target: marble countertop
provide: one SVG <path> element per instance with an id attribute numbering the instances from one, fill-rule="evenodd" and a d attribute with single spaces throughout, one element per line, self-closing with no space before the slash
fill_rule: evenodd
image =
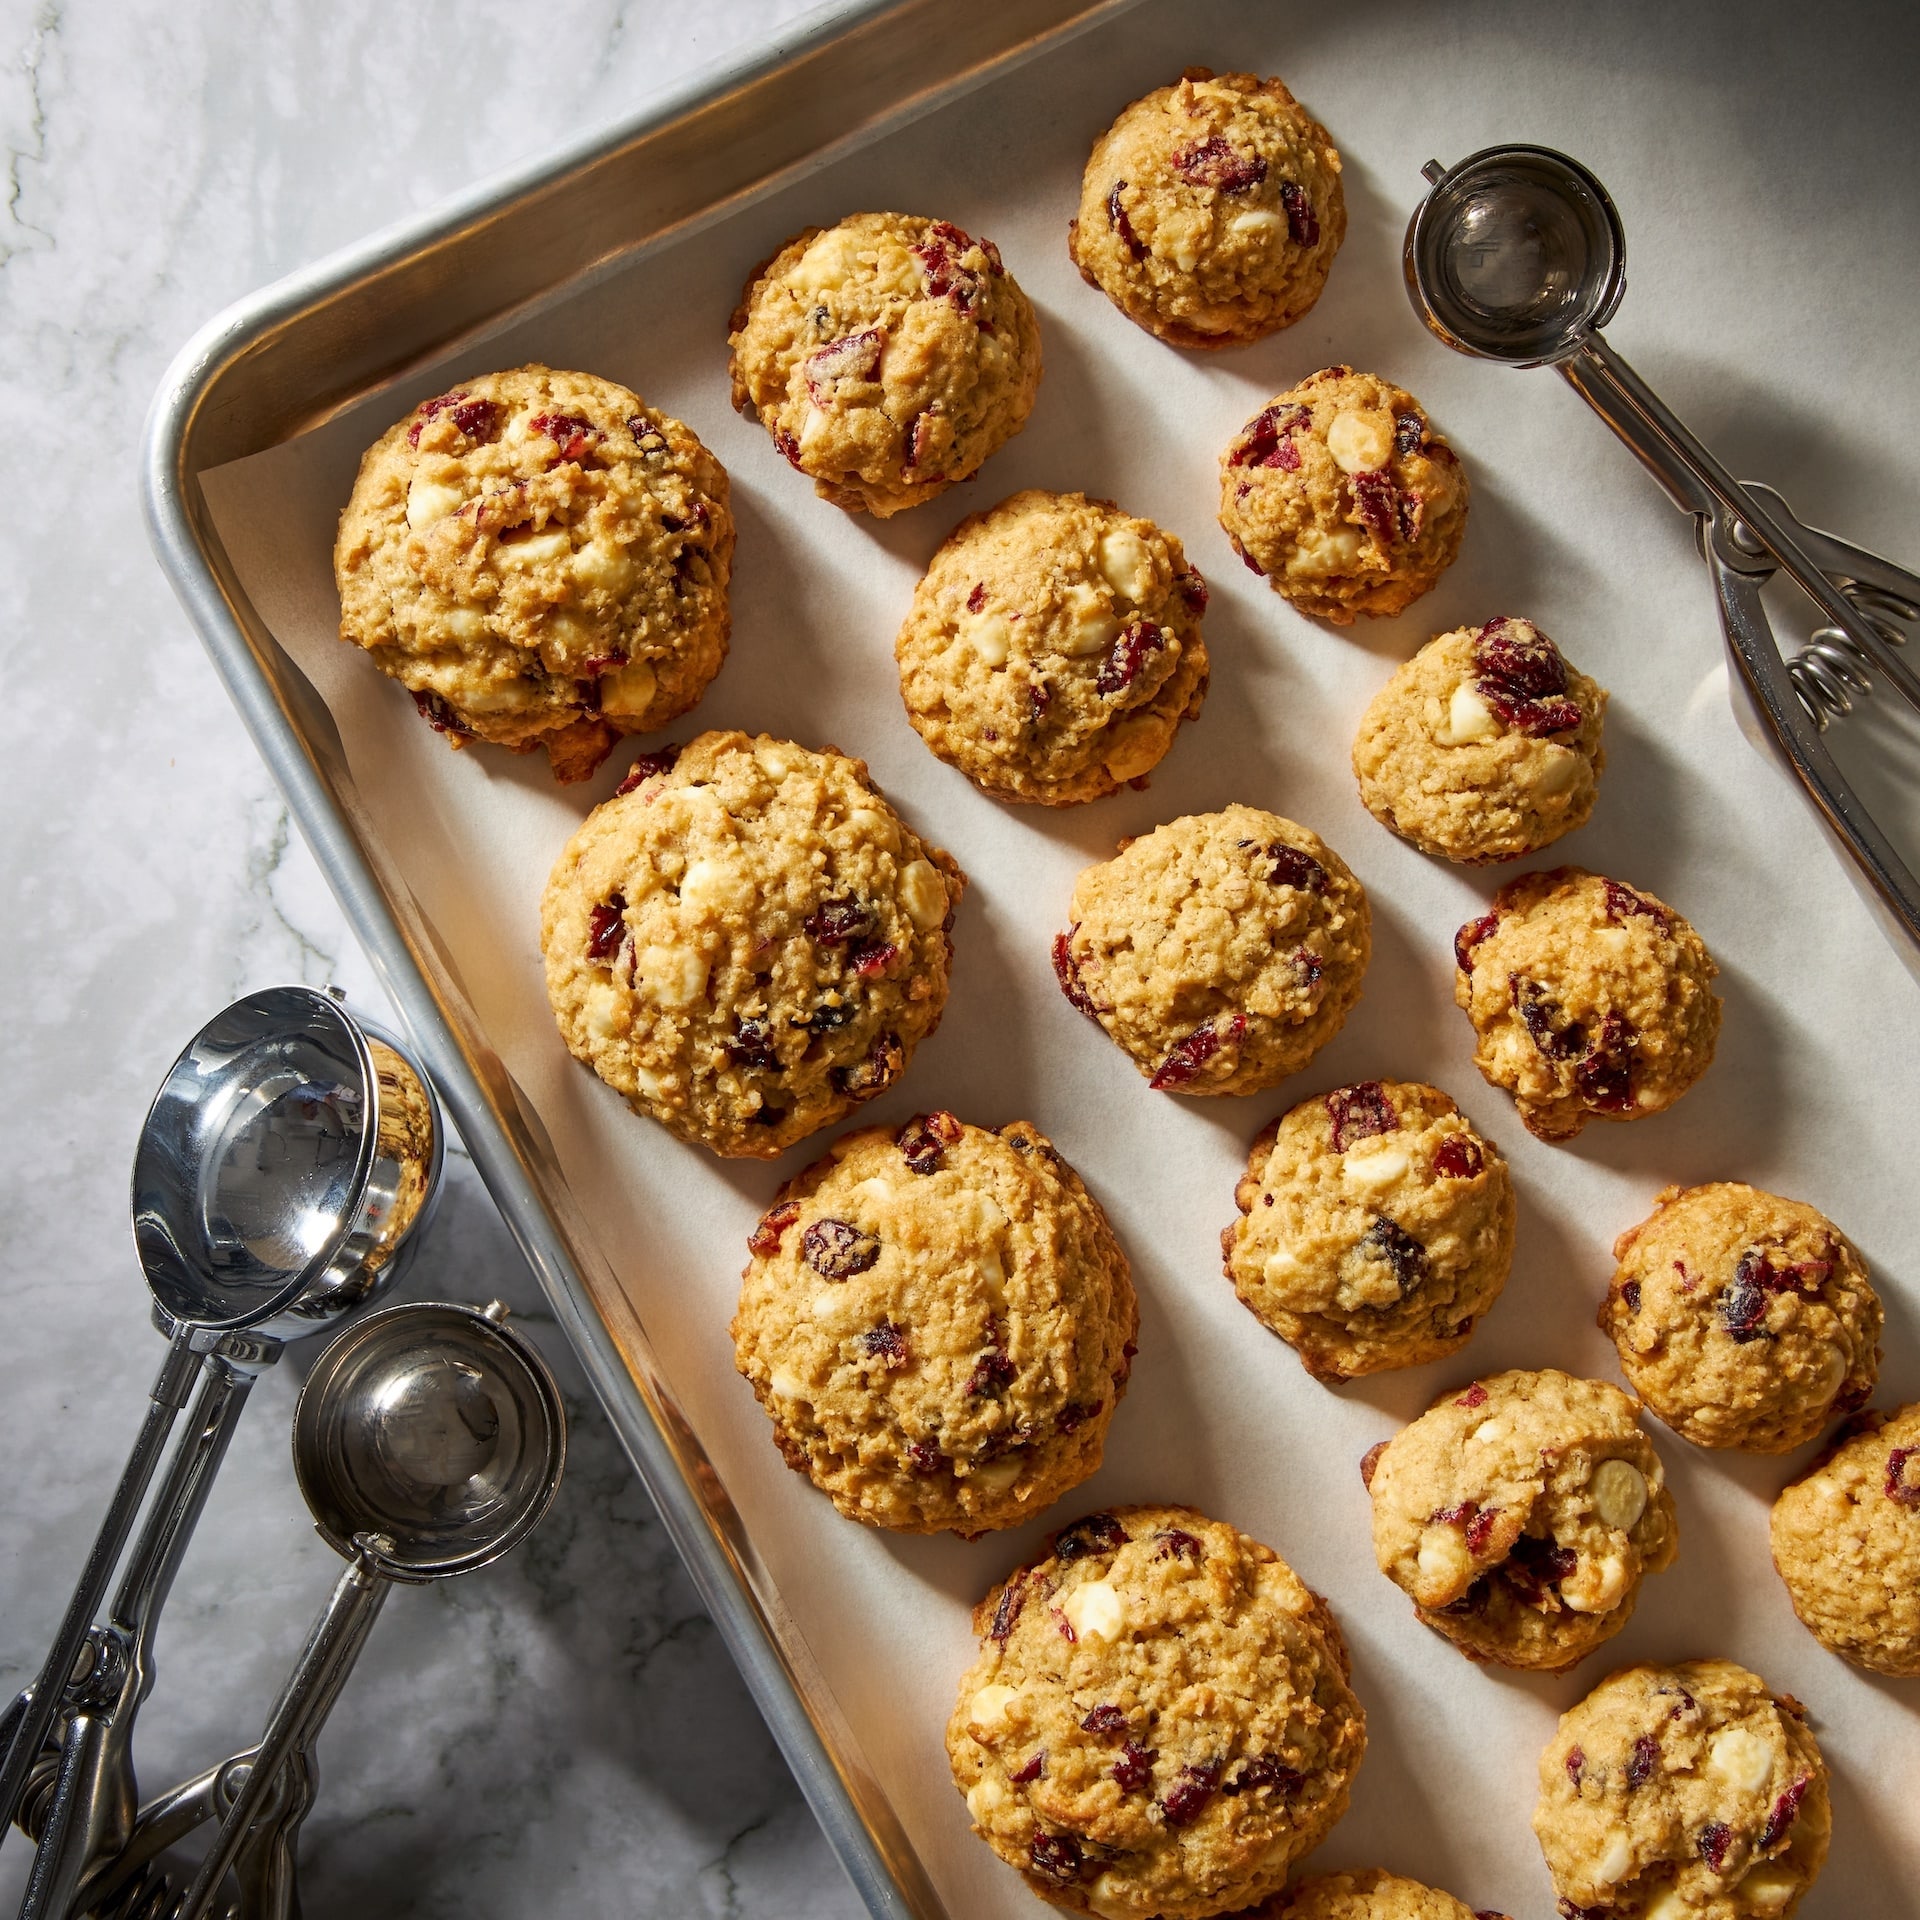
<path id="1" fill-rule="evenodd" d="M 143 1111 L 173 1056 L 203 1020 L 239 993 L 279 981 L 336 982 L 377 1017 L 380 993 L 146 546 L 135 461 L 147 400 L 176 349 L 214 311 L 285 272 L 617 114 L 807 11 L 806 0 L 713 0 L 695 9 L 612 0 L 260 7 L 245 0 L 116 0 L 107 8 L 0 2 L 0 396 L 8 513 L 0 591 L 10 741 L 1 761 L 6 997 L 0 1458 L 0 1692 L 10 1697 L 39 1664 L 161 1359 L 127 1228 L 126 1176 Z M 520 1915 L 547 1901 L 574 1915 L 851 1917 L 856 1904 L 471 1168 L 456 1154 L 440 1219 L 403 1297 L 505 1298 L 561 1370 L 572 1423 L 569 1471 L 556 1508 L 527 1546 L 483 1574 L 394 1596 L 321 1741 L 322 1797 L 303 1834 L 303 1891 L 308 1914 Z M 136 1751 L 149 1790 L 183 1777 L 251 1740 L 340 1566 L 309 1526 L 285 1440 L 305 1357 L 297 1347 L 262 1382 L 169 1605 Z M 17 1835 L 0 1853 L 0 1910 L 13 1911 L 31 1851 Z"/>

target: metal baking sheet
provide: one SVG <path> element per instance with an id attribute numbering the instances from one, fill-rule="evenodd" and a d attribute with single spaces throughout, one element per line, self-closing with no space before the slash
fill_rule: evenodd
<path id="1" fill-rule="evenodd" d="M 1357 1458 L 1443 1388 L 1480 1370 L 1535 1364 L 1618 1377 L 1593 1318 L 1613 1239 L 1669 1180 L 1740 1177 L 1814 1200 L 1864 1246 L 1891 1310 L 1882 1403 L 1915 1397 L 1916 1279 L 1904 1227 L 1920 1061 L 1917 996 L 1792 790 L 1740 740 L 1690 531 L 1560 382 L 1453 359 L 1421 332 L 1400 290 L 1398 246 L 1423 163 L 1509 138 L 1546 139 L 1593 163 L 1624 210 L 1635 286 L 1610 334 L 1680 409 L 1816 522 L 1894 553 L 1913 537 L 1887 505 L 1915 376 L 1883 209 L 1846 198 L 1855 173 L 1903 153 L 1894 107 L 1793 171 L 1712 90 L 1715 12 L 1620 5 L 1603 50 L 1521 4 L 1305 11 L 1216 1 L 1086 11 L 1062 4 L 857 9 L 564 158 L 258 297 L 200 337 L 163 389 L 150 441 L 149 498 L 162 554 L 624 1437 L 870 1911 L 1014 1920 L 1033 1900 L 970 1834 L 940 1744 L 977 1594 L 1038 1543 L 1044 1524 L 975 1542 L 889 1538 L 849 1525 L 780 1462 L 726 1339 L 747 1227 L 822 1138 L 773 1165 L 718 1162 L 639 1120 L 564 1055 L 540 990 L 536 901 L 553 855 L 630 757 L 623 749 L 588 791 L 553 788 L 540 761 L 446 747 L 336 636 L 329 545 L 361 448 L 413 402 L 467 374 L 535 358 L 616 377 L 693 425 L 731 469 L 740 526 L 733 658 L 689 723 L 771 730 L 860 752 L 907 815 L 971 873 L 947 1020 L 871 1120 L 939 1104 L 985 1122 L 1032 1117 L 1089 1178 L 1135 1260 L 1143 1350 L 1101 1474 L 1050 1518 L 1125 1499 L 1186 1499 L 1272 1543 L 1332 1602 L 1350 1638 L 1374 1743 L 1325 1863 L 1383 1863 L 1520 1916 L 1553 1904 L 1528 1827 L 1536 1757 L 1557 1712 L 1625 1660 L 1725 1652 L 1808 1702 L 1835 1772 L 1836 1853 L 1807 1913 L 1894 1914 L 1920 1873 L 1912 1824 L 1913 1701 L 1827 1657 L 1795 1624 L 1765 1558 L 1765 1505 L 1795 1463 L 1703 1454 L 1655 1432 L 1681 1505 L 1682 1553 L 1611 1648 L 1563 1680 L 1478 1671 L 1427 1634 L 1373 1567 Z M 1450 1003 L 1449 939 L 1499 878 L 1437 867 L 1391 839 L 1359 809 L 1345 761 L 1354 722 L 1391 665 L 1431 633 L 1500 611 L 1529 613 L 1615 691 L 1599 815 L 1554 854 L 1648 886 L 1690 915 L 1725 967 L 1722 1059 L 1673 1115 L 1545 1148 L 1472 1073 L 1469 1031 Z M 901 716 L 889 645 L 920 567 L 957 518 L 1028 484 L 1106 493 L 1176 531 L 1212 582 L 1213 692 L 1146 790 L 1062 814 L 998 807 L 928 756 Z M 1032 423 L 971 485 L 891 523 L 849 519 L 819 501 L 727 403 L 724 326 L 744 275 L 799 226 L 880 205 L 935 212 L 995 238 L 1039 309 L 1048 368 Z M 1274 807 L 1325 834 L 1371 889 L 1377 949 L 1360 1009 L 1305 1075 L 1253 1101 L 1156 1097 L 1056 994 L 1046 955 L 1078 868 L 1158 821 L 1237 799 Z M 1325 1390 L 1248 1318 L 1219 1274 L 1217 1240 L 1249 1138 L 1272 1113 L 1338 1082 L 1379 1074 L 1434 1080 L 1507 1149 L 1521 1193 L 1520 1253 L 1507 1295 L 1456 1362 Z M 1182 356 L 1134 330 L 1077 279 L 1062 245 L 1086 148 L 1120 105 L 1193 62 L 1282 73 L 1332 130 L 1346 157 L 1351 229 L 1325 298 L 1294 330 L 1224 357 Z M 1213 521 L 1217 448 L 1272 391 L 1335 359 L 1382 370 L 1418 392 L 1464 457 L 1477 488 L 1463 559 L 1407 616 L 1339 634 L 1299 619 L 1237 565 Z M 1800 90 L 1884 87 L 1863 40 L 1821 38 L 1780 10 Z M 1852 295 L 1844 351 L 1805 298 L 1823 267 L 1845 259 Z M 1783 277 L 1753 267 L 1789 216 L 1812 255 Z M 1789 426 L 1772 464 L 1748 414 L 1773 409 Z M 1769 106 L 1773 68 L 1753 67 L 1743 114 Z M 1880 354 L 1870 402 L 1850 374 Z"/>

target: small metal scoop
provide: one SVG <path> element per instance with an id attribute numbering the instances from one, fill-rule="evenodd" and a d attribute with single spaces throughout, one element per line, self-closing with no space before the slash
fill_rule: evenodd
<path id="1" fill-rule="evenodd" d="M 152 1642 L 160 1610 L 258 1371 L 276 1359 L 284 1342 L 316 1332 L 381 1295 L 401 1277 L 438 1198 L 444 1135 L 432 1087 L 396 1044 L 322 991 L 284 986 L 245 996 L 208 1023 L 177 1059 L 149 1110 L 136 1154 L 131 1201 L 136 1246 L 169 1347 L 143 1425 L 41 1673 L 0 1722 L 0 1841 L 16 1816 L 39 1835 L 22 1916 L 63 1916 L 77 1891 L 126 1841 L 137 1799 L 129 1749 L 135 1712 L 153 1682 Z M 196 1372 L 201 1391 L 136 1542 L 105 1624 L 95 1618 Z M 50 1750 L 48 1737 L 64 1714 L 67 1726 Z"/>
<path id="2" fill-rule="evenodd" d="M 179 1911 L 178 1920 L 202 1920 L 236 1862 L 274 1860 L 277 1911 L 298 1912 L 292 1889 L 293 1831 L 313 1796 L 310 1748 L 393 1582 L 423 1583 L 475 1570 L 507 1552 L 537 1524 L 555 1497 L 564 1465 L 565 1423 L 557 1386 L 537 1351 L 503 1326 L 507 1309 L 421 1303 L 385 1308 L 340 1336 L 321 1356 L 301 1392 L 292 1433 L 296 1474 L 322 1537 L 350 1560 L 283 1690 L 257 1747 L 227 1765 L 246 1764 L 245 1775 Z M 301 1772 L 297 1783 L 283 1779 L 291 1757 Z M 242 1892 L 260 1876 L 241 1871 Z"/>
<path id="3" fill-rule="evenodd" d="M 1432 160 L 1423 171 L 1432 188 L 1413 215 L 1405 245 L 1405 271 L 1413 304 L 1432 331 L 1459 352 L 1519 367 L 1554 365 L 1697 522 L 1697 536 L 1715 586 L 1728 651 L 1768 737 L 1868 886 L 1870 897 L 1910 944 L 1902 952 L 1910 967 L 1920 965 L 1920 881 L 1871 817 L 1820 738 L 1830 719 L 1851 712 L 1851 699 L 1881 680 L 1920 710 L 1920 677 L 1901 655 L 1907 637 L 1899 623 L 1920 620 L 1920 576 L 1801 523 L 1773 489 L 1737 482 L 1606 343 L 1599 329 L 1612 317 L 1625 290 L 1624 237 L 1618 213 L 1601 183 L 1579 163 L 1548 148 L 1509 146 L 1480 151 L 1449 169 Z M 1782 656 L 1761 603 L 1761 590 L 1777 570 L 1794 580 L 1824 617 L 1807 646 L 1791 661 Z"/>

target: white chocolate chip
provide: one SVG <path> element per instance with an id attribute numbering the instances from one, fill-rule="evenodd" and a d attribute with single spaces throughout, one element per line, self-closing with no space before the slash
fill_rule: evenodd
<path id="1" fill-rule="evenodd" d="M 1555 744 L 1547 744 L 1531 779 L 1532 790 L 1541 797 L 1555 798 L 1569 791 L 1576 784 L 1583 757 L 1573 749 Z"/>
<path id="2" fill-rule="evenodd" d="M 1478 1425 L 1469 1437 L 1484 1444 L 1491 1444 L 1501 1438 L 1507 1432 L 1504 1424 L 1497 1418 L 1489 1418 Z"/>
<path id="3" fill-rule="evenodd" d="M 1104 534 L 1099 544 L 1098 557 L 1100 571 L 1115 592 L 1123 599 L 1137 605 L 1144 605 L 1153 587 L 1153 569 L 1151 555 L 1142 540 L 1129 528 L 1121 527 Z"/>
<path id="4" fill-rule="evenodd" d="M 1122 723 L 1115 728 L 1103 762 L 1109 775 L 1117 781 L 1131 780 L 1149 771 L 1159 760 L 1162 749 L 1161 724 L 1149 714 Z"/>
<path id="5" fill-rule="evenodd" d="M 1104 601 L 1092 588 L 1082 583 L 1074 586 L 1063 597 L 1066 619 L 1064 636 L 1060 643 L 1060 650 L 1070 657 L 1086 657 L 1106 650 L 1119 631 L 1119 624 L 1108 611 Z"/>
<path id="6" fill-rule="evenodd" d="M 611 1039 L 626 1031 L 631 1017 L 625 995 L 609 984 L 601 981 L 590 988 L 585 998 L 583 1010 L 584 1023 L 591 1035 L 600 1040 Z"/>
<path id="7" fill-rule="evenodd" d="M 1303 529 L 1297 539 L 1294 557 L 1288 562 L 1288 575 L 1316 576 L 1338 574 L 1352 571 L 1362 551 L 1363 537 L 1358 527 L 1345 525 L 1332 529 L 1310 527 Z"/>
<path id="8" fill-rule="evenodd" d="M 990 611 L 982 614 L 964 617 L 959 626 L 961 638 L 989 669 L 1004 666 L 1009 654 L 1011 631 L 1006 616 Z"/>
<path id="9" fill-rule="evenodd" d="M 1648 1484 L 1639 1469 L 1625 1459 L 1612 1458 L 1601 1462 L 1592 1475 L 1590 1489 L 1594 1510 L 1604 1525 L 1624 1532 L 1631 1530 L 1644 1513 L 1648 1503 Z"/>
<path id="10" fill-rule="evenodd" d="M 428 478 L 424 473 L 416 473 L 410 482 L 406 506 L 406 517 L 410 528 L 418 532 L 457 511 L 463 500 L 460 490 Z"/>
<path id="11" fill-rule="evenodd" d="M 1736 1890 L 1737 1896 L 1748 1910 L 1762 1920 L 1784 1912 L 1802 1885 L 1800 1876 L 1791 1868 L 1780 1862 L 1764 1862 L 1743 1877 Z"/>
<path id="12" fill-rule="evenodd" d="M 1094 1882 L 1087 1894 L 1088 1907 L 1101 1920 L 1137 1920 L 1140 1913 L 1137 1895 L 1120 1876 L 1107 1872 Z M 1290 1849 L 1296 1844 L 1289 1828 L 1287 1843 Z"/>
<path id="13" fill-rule="evenodd" d="M 1628 1563 L 1619 1555 L 1583 1555 L 1578 1558 L 1574 1571 L 1560 1579 L 1559 1590 L 1562 1600 L 1573 1611 L 1591 1614 L 1606 1612 L 1619 1604 L 1628 1591 L 1631 1577 Z"/>
<path id="14" fill-rule="evenodd" d="M 1629 1834 L 1624 1827 L 1612 1826 L 1605 1831 L 1599 1858 L 1591 1870 L 1591 1877 L 1597 1885 L 1611 1886 L 1626 1878 L 1634 1867 L 1634 1853 Z"/>
<path id="15" fill-rule="evenodd" d="M 1471 682 L 1462 681 L 1455 689 L 1450 699 L 1445 721 L 1435 734 L 1438 743 L 1445 746 L 1460 745 L 1493 739 L 1499 735 L 1501 728 L 1490 707 Z"/>
<path id="16" fill-rule="evenodd" d="M 992 1734 L 1001 1730 L 1007 1723 L 1009 1706 L 1019 1697 L 1020 1689 L 1001 1683 L 990 1683 L 976 1690 L 969 1703 L 969 1727 L 977 1733 Z"/>
<path id="17" fill-rule="evenodd" d="M 827 412 L 809 403 L 798 438 L 798 446 L 803 450 L 809 448 L 826 432 L 829 422 Z"/>
<path id="18" fill-rule="evenodd" d="M 754 758 L 763 773 L 777 783 L 783 781 L 797 764 L 797 750 L 788 743 L 771 740 L 757 742 L 753 749 Z"/>
<path id="19" fill-rule="evenodd" d="M 470 642 L 478 640 L 485 631 L 485 617 L 478 610 L 470 608 L 448 608 L 440 617 L 441 625 L 448 636 L 455 641 Z"/>
<path id="20" fill-rule="evenodd" d="M 1462 1531 L 1448 1523 L 1427 1526 L 1422 1533 L 1417 1562 L 1419 1587 L 1416 1596 L 1425 1605 L 1443 1604 L 1466 1586 L 1471 1574 L 1471 1558 Z"/>
<path id="21" fill-rule="evenodd" d="M 789 271 L 788 278 L 793 288 L 806 293 L 829 291 L 841 285 L 859 267 L 855 237 L 842 228 L 833 228 L 818 236 Z"/>
<path id="22" fill-rule="evenodd" d="M 1008 1491 L 1019 1477 L 1025 1464 L 1021 1457 L 1014 1455 L 975 1470 L 969 1478 L 983 1490 L 992 1494 L 1000 1494 Z"/>
<path id="23" fill-rule="evenodd" d="M 1302 1273 L 1302 1263 L 1293 1252 L 1283 1245 L 1277 1248 L 1267 1257 L 1263 1270 L 1264 1279 L 1271 1285 L 1282 1286 Z"/>
<path id="24" fill-rule="evenodd" d="M 942 924 L 948 909 L 948 897 L 945 883 L 935 869 L 925 860 L 915 859 L 900 873 L 898 884 L 898 892 L 901 903 L 914 926 L 921 931 L 929 931 Z"/>
<path id="25" fill-rule="evenodd" d="M 1709 1771 L 1741 1792 L 1757 1793 L 1766 1786 L 1773 1772 L 1773 1752 L 1768 1742 L 1748 1729 L 1730 1726 L 1716 1734 L 1710 1742 L 1707 1765 Z"/>
<path id="26" fill-rule="evenodd" d="M 803 1399 L 807 1397 L 806 1386 L 799 1376 L 786 1367 L 777 1365 L 771 1371 L 769 1381 L 770 1390 L 779 1397 L 789 1399 Z"/>
<path id="27" fill-rule="evenodd" d="M 602 711 L 620 714 L 641 714 L 651 706 L 657 689 L 657 677 L 651 665 L 644 660 L 631 662 L 602 677 L 598 683 Z"/>
<path id="28" fill-rule="evenodd" d="M 637 1064 L 632 1068 L 637 1091 L 644 1097 L 658 1100 L 667 1090 L 668 1080 Z"/>
<path id="29" fill-rule="evenodd" d="M 1349 1183 L 1366 1191 L 1375 1191 L 1398 1181 L 1407 1173 L 1410 1163 L 1407 1151 L 1390 1136 L 1375 1136 L 1357 1143 L 1343 1155 L 1343 1176 Z"/>
<path id="30" fill-rule="evenodd" d="M 564 528 L 549 532 L 531 535 L 521 540 L 496 542 L 494 556 L 498 565 L 515 568 L 527 568 L 560 558 L 571 551 L 571 539 Z"/>
<path id="31" fill-rule="evenodd" d="M 987 1775 L 980 1780 L 966 1793 L 966 1803 L 970 1814 L 977 1825 L 986 1827 L 995 1813 L 1008 1802 L 1010 1796 L 1005 1786 L 995 1776 Z"/>
<path id="32" fill-rule="evenodd" d="M 1342 470 L 1350 474 L 1375 471 L 1385 466 L 1392 454 L 1394 430 L 1392 414 L 1378 409 L 1351 409 L 1338 414 L 1327 429 L 1326 442 L 1330 453 Z"/>
<path id="33" fill-rule="evenodd" d="M 574 553 L 571 570 L 576 582 L 589 589 L 600 589 L 612 594 L 623 592 L 632 582 L 638 569 L 630 547 L 596 537 L 590 540 Z"/>
<path id="34" fill-rule="evenodd" d="M 1073 1588 L 1062 1601 L 1062 1610 L 1078 1638 L 1111 1642 L 1117 1639 L 1125 1628 L 1125 1608 L 1121 1596 L 1111 1584 L 1102 1580 L 1092 1580 Z"/>
<path id="35" fill-rule="evenodd" d="M 708 963 L 700 954 L 685 946 L 648 945 L 635 956 L 634 985 L 657 1004 L 667 1009 L 691 1006 L 705 991 L 708 978 Z"/>
<path id="36" fill-rule="evenodd" d="M 1270 210 L 1254 209 L 1237 214 L 1227 225 L 1230 233 L 1256 236 L 1276 235 L 1287 230 L 1287 222 L 1283 215 Z"/>
<path id="37" fill-rule="evenodd" d="M 809 1316 L 820 1327 L 830 1330 L 838 1323 L 852 1316 L 854 1309 L 850 1304 L 861 1299 L 857 1289 L 841 1284 L 821 1288 L 814 1293 L 809 1303 Z"/>
<path id="38" fill-rule="evenodd" d="M 1677 1887 L 1669 1884 L 1655 1893 L 1643 1912 L 1642 1920 L 1687 1920 L 1690 1911 L 1697 1913 L 1697 1909 L 1691 1909 Z"/>
<path id="39" fill-rule="evenodd" d="M 741 913 L 753 902 L 756 890 L 751 876 L 743 866 L 723 857 L 708 856 L 691 861 L 681 879 L 679 895 L 681 905 L 698 915 L 715 918 Z"/>

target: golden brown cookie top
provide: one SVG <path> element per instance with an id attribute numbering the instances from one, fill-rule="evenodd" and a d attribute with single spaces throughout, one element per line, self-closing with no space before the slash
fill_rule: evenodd
<path id="1" fill-rule="evenodd" d="M 749 281 L 729 337 L 734 404 L 759 416 L 781 454 L 835 505 L 884 517 L 918 504 L 970 475 L 1027 420 L 1041 373 L 1036 315 L 991 242 L 970 237 L 949 222 L 896 213 L 862 213 L 797 235 Z"/>
<path id="2" fill-rule="evenodd" d="M 1567 661 L 1552 640 L 1527 620 L 1506 616 L 1438 636 L 1396 671 L 1368 705 L 1353 743 L 1352 762 L 1362 801 L 1381 823 L 1428 854 L 1470 865 L 1506 861 L 1540 849 L 1583 824 L 1592 812 L 1604 759 L 1602 728 L 1608 693 Z"/>
<path id="3" fill-rule="evenodd" d="M 1787 1920 L 1817 1875 L 1828 1848 L 1831 1826 L 1826 1769 L 1799 1702 L 1771 1692 L 1758 1676 L 1724 1658 L 1665 1665 L 1641 1664 L 1616 1671 L 1564 1715 L 1541 1757 L 1534 1829 L 1563 1905 L 1646 1920 L 1685 1920 L 1694 1915 Z"/>
<path id="4" fill-rule="evenodd" d="M 1186 347 L 1223 347 L 1250 341 L 1299 320 L 1317 300 L 1347 225 L 1339 155 L 1325 129 L 1306 112 L 1280 80 L 1197 68 L 1129 105 L 1096 144 L 1086 166 L 1078 215 L 1069 228 L 1069 252 L 1086 280 L 1106 293 L 1127 317 L 1170 343 Z"/>
<path id="5" fill-rule="evenodd" d="M 1710 985 L 1718 970 L 1697 932 L 1674 909 L 1644 891 L 1572 866 L 1523 875 L 1501 888 L 1487 914 L 1461 928 L 1455 938 L 1455 997 L 1477 1030 L 1475 1064 L 1489 1083 L 1509 1091 L 1529 1131 L 1546 1140 L 1572 1139 L 1593 1118 L 1630 1120 L 1663 1111 L 1692 1086 L 1712 1061 L 1722 1006 Z"/>
<path id="6" fill-rule="evenodd" d="M 1276 1890 L 1292 1861 L 1318 1841 L 1343 1811 L 1365 1744 L 1364 1714 L 1347 1683 L 1348 1657 L 1329 1610 L 1270 1549 L 1185 1507 L 1133 1507 L 1088 1515 L 1058 1532 L 1046 1553 L 991 1590 L 974 1613 L 983 1652 L 962 1682 L 947 1738 L 951 1765 L 979 1832 L 1043 1897 L 1077 1912 L 1187 1920 L 1240 1908 Z"/>
<path id="7" fill-rule="evenodd" d="M 1062 805 L 1100 798 L 1147 774 L 1163 758 L 1181 721 L 1197 716 L 1209 675 L 1200 622 L 1208 590 L 1175 537 L 1106 501 L 1030 488 L 961 523 L 938 550 L 919 586 L 894 646 L 908 718 L 932 750 L 997 798 Z"/>
<path id="8" fill-rule="evenodd" d="M 1772 1453 L 1789 1452 L 1868 1399 L 1877 1376 L 1883 1310 L 1858 1249 L 1816 1208 L 1736 1182 L 1663 1189 L 1649 1218 L 1620 1235 L 1614 1250 L 1618 1264 L 1599 1314 L 1600 1327 L 1615 1341 L 1626 1376 L 1654 1413 L 1695 1444 Z"/>
<path id="9" fill-rule="evenodd" d="M 949 983 L 951 918 L 966 882 L 955 863 L 908 828 L 870 781 L 864 762 L 765 736 L 708 732 L 678 750 L 640 758 L 620 792 L 589 815 L 555 863 L 542 904 L 542 941 L 549 998 L 568 1048 L 641 1111 L 721 1154 L 771 1157 L 890 1086 L 942 1013 Z"/>
<path id="10" fill-rule="evenodd" d="M 1106 1429 L 1126 1382 L 1138 1317 L 1128 1264 L 1100 1207 L 1049 1141 L 1025 1121 L 992 1132 L 935 1111 L 895 1128 L 867 1128 L 848 1135 L 785 1186 L 753 1232 L 734 1331 L 737 1365 L 773 1418 L 781 1451 L 851 1518 L 890 1529 L 974 1533 L 1027 1520 L 1098 1467 Z"/>
<path id="11" fill-rule="evenodd" d="M 1185 816 L 1125 844 L 1113 859 L 1084 870 L 1073 891 L 1070 929 L 1055 940 L 1054 964 L 1063 991 L 1125 1050 L 1156 1090 L 1201 1094 L 1243 1093 L 1263 1088 L 1300 1069 L 1339 1028 L 1358 996 L 1370 952 L 1370 912 L 1363 888 L 1341 858 L 1309 829 L 1262 810 L 1235 804 L 1213 814 Z"/>
<path id="12" fill-rule="evenodd" d="M 1244 1920 L 1507 1920 L 1506 1916 L 1487 1910 L 1474 1911 L 1448 1893 L 1379 1869 L 1331 1873 L 1303 1880 L 1246 1916 Z"/>

